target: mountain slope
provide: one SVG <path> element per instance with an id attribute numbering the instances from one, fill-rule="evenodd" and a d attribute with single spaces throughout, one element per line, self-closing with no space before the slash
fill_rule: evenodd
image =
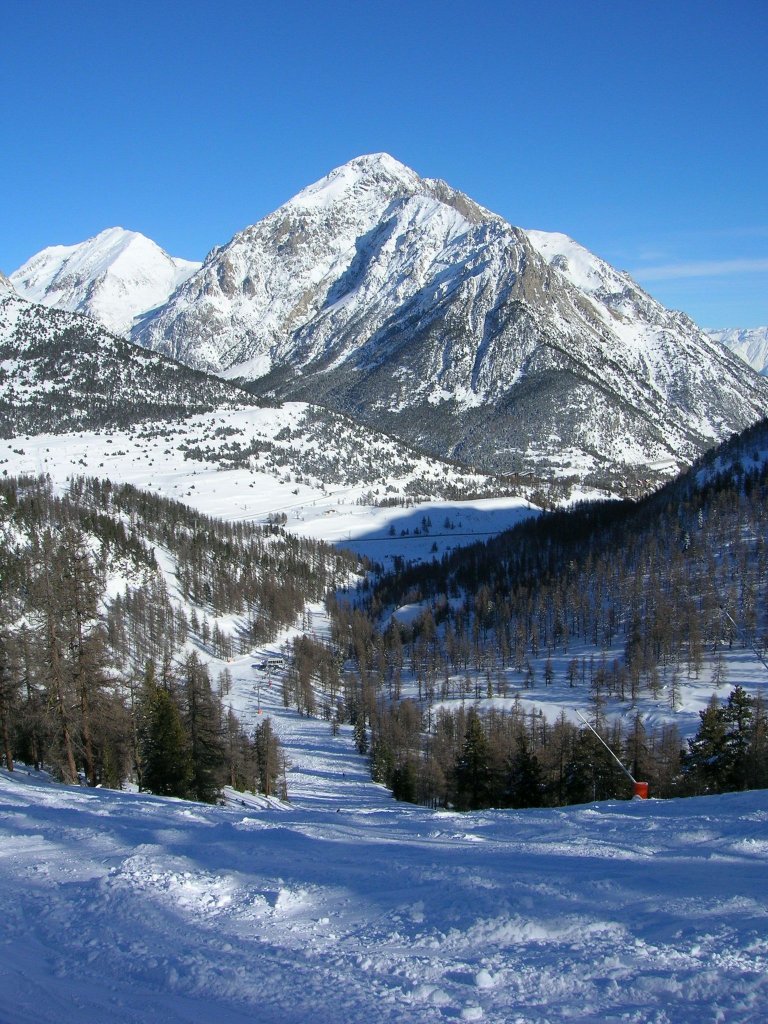
<path id="1" fill-rule="evenodd" d="M 373 154 L 345 164 L 212 253 L 161 309 L 147 316 L 133 332 L 137 342 L 207 370 L 250 379 L 257 394 L 319 402 L 398 435 L 432 453 L 474 463 L 487 470 L 626 477 L 630 466 L 646 480 L 657 465 L 685 464 L 710 445 L 749 424 L 768 410 L 768 388 L 721 346 L 706 338 L 686 316 L 666 310 L 630 280 L 564 236 L 521 231 L 441 182 L 421 177 L 386 154 Z"/>
<path id="2" fill-rule="evenodd" d="M 248 395 L 233 385 L 184 366 L 111 335 L 89 317 L 30 303 L 10 292 L 0 295 L 0 435 L 7 437 L 22 433 L 58 432 L 93 427 L 125 425 L 149 418 L 165 419 L 220 407 L 232 407 L 252 402 Z"/>
<path id="3" fill-rule="evenodd" d="M 749 329 L 730 329 L 706 332 L 709 337 L 724 345 L 762 375 L 768 375 L 768 326 Z"/>
<path id="4" fill-rule="evenodd" d="M 664 1021 L 693 1024 L 719 1019 L 737 1024 L 764 1020 L 768 1012 L 764 896 L 765 794 L 751 793 L 677 801 L 613 802 L 570 809 L 452 814 L 363 801 L 363 784 L 348 773 L 346 791 L 339 776 L 349 746 L 324 724 L 324 751 L 312 759 L 312 770 L 337 797 L 336 809 L 317 809 L 310 801 L 267 811 L 249 796 L 231 807 L 196 806 L 142 794 L 52 786 L 23 774 L 0 772 L 0 901 L 6 934 L 4 1008 L 14 1024 L 60 1024 L 76 1005 L 78 1024 L 129 1024 L 161 1017 L 168 1024 L 243 1024 L 247 1021 L 329 1024 L 439 1024 L 444 1021 Z"/>
<path id="5" fill-rule="evenodd" d="M 163 303 L 178 286 L 198 268 L 201 264 L 172 257 L 149 239 L 138 233 L 115 227 L 103 231 L 96 236 L 76 245 L 48 247 L 37 254 L 11 275 L 11 282 L 23 297 L 48 306 L 88 314 L 114 334 L 127 334 L 137 316 Z"/>

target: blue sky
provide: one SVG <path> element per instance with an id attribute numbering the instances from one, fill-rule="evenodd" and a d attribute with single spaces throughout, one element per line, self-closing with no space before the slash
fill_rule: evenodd
<path id="1" fill-rule="evenodd" d="M 8 274 L 45 245 L 76 243 L 114 224 L 145 233 L 174 255 L 197 259 L 334 167 L 359 154 L 385 150 L 426 176 L 441 177 L 519 226 L 565 232 L 635 278 L 666 305 L 684 310 L 705 327 L 768 325 L 768 5 L 765 1 L 595 0 L 410 0 L 270 0 L 8 0 L 3 9 L 0 69 L 3 103 L 0 173 L 0 268 Z"/>

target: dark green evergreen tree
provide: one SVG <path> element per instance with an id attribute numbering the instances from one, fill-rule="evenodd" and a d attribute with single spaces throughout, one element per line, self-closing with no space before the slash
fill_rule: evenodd
<path id="1" fill-rule="evenodd" d="M 493 776 L 489 746 L 479 716 L 473 710 L 469 715 L 462 749 L 456 762 L 454 771 L 455 785 L 455 804 L 458 809 L 463 810 L 489 808 L 493 803 Z"/>
<path id="2" fill-rule="evenodd" d="M 170 692 L 162 686 L 155 686 L 148 695 L 148 702 L 144 712 L 139 743 L 142 766 L 142 787 L 155 794 L 185 798 L 190 797 L 193 774 L 189 745 L 179 709 Z"/>
<path id="3" fill-rule="evenodd" d="M 688 749 L 683 758 L 683 764 L 688 790 L 694 794 L 717 793 L 723 791 L 727 784 L 728 767 L 727 738 L 727 728 L 723 709 L 718 700 L 717 695 L 713 694 L 706 709 L 699 712 L 700 726 L 695 736 L 688 741 Z"/>
<path id="4" fill-rule="evenodd" d="M 391 785 L 393 796 L 398 800 L 413 803 L 417 802 L 418 771 L 415 759 L 409 757 L 393 770 Z"/>
<path id="5" fill-rule="evenodd" d="M 11 739 L 11 724 L 18 699 L 18 694 L 14 683 L 8 643 L 6 637 L 0 632 L 0 764 L 4 758 L 6 768 L 10 771 L 14 771 L 14 760 Z"/>
<path id="6" fill-rule="evenodd" d="M 269 717 L 266 717 L 257 727 L 255 731 L 255 744 L 256 760 L 260 791 L 266 796 L 274 796 L 277 792 L 281 763 L 281 755 L 280 746 Z"/>
<path id="7" fill-rule="evenodd" d="M 723 718 L 725 726 L 725 754 L 723 770 L 725 788 L 730 791 L 739 791 L 749 788 L 749 757 L 753 734 L 754 712 L 754 701 L 741 686 L 736 686 L 729 695 L 723 710 Z"/>
<path id="8" fill-rule="evenodd" d="M 541 806 L 543 802 L 544 786 L 544 778 L 542 768 L 537 755 L 531 752 L 525 737 L 521 735 L 514 753 L 508 760 L 504 796 L 504 803 L 514 808 L 524 808 Z"/>
<path id="9" fill-rule="evenodd" d="M 213 804 L 219 799 L 226 777 L 226 755 L 221 706 L 212 689 L 209 674 L 197 655 L 193 653 L 187 657 L 183 669 L 181 685 L 183 700 L 183 720 L 187 733 L 192 771 L 190 789 L 194 799 Z"/>

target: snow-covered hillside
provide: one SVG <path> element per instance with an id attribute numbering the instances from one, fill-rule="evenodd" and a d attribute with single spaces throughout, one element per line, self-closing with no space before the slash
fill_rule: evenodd
<path id="1" fill-rule="evenodd" d="M 411 453 L 395 441 L 303 404 L 289 403 L 279 408 L 220 409 L 172 423 L 146 421 L 131 428 L 18 437 L 0 442 L 0 472 L 9 476 L 46 474 L 61 491 L 73 476 L 95 476 L 148 489 L 156 494 L 179 500 L 205 514 L 230 520 L 263 522 L 284 515 L 289 532 L 347 546 L 382 562 L 401 552 L 415 560 L 439 557 L 447 550 L 508 529 L 525 516 L 539 513 L 523 496 L 496 497 L 504 483 Z M 421 520 L 431 516 L 435 527 L 425 532 Z M 473 495 L 473 501 L 459 500 L 461 495 Z"/>
<path id="2" fill-rule="evenodd" d="M 173 291 L 199 267 L 200 263 L 172 257 L 149 239 L 139 233 L 114 226 L 79 244 L 50 246 L 34 256 L 11 275 L 10 280 L 20 295 L 28 300 L 61 309 L 88 314 L 114 334 L 127 335 L 138 316 L 164 303 Z"/>
<path id="3" fill-rule="evenodd" d="M 171 418 L 206 409 L 240 406 L 253 402 L 249 395 L 229 383 L 189 368 L 111 334 L 90 317 L 29 302 L 10 290 L 0 294 L 0 435 L 9 437 L 78 428 L 133 424 L 147 418 Z"/>
<path id="4" fill-rule="evenodd" d="M 706 332 L 709 336 L 727 347 L 759 373 L 763 375 L 768 375 L 768 326 L 749 329 L 730 329 Z"/>

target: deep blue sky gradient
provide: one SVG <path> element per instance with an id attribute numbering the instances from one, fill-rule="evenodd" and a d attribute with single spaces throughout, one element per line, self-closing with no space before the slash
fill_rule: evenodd
<path id="1" fill-rule="evenodd" d="M 2 95 L 0 182 L 0 268 L 8 274 L 46 244 L 73 244 L 115 224 L 144 233 L 174 255 L 199 259 L 334 167 L 364 152 L 387 151 L 425 176 L 441 177 L 521 227 L 563 231 L 633 276 L 666 305 L 683 309 L 705 327 L 768 325 L 768 3 L 764 0 L 641 0 L 473 0 L 315 0 L 10 0 L 3 6 L 0 63 Z"/>

